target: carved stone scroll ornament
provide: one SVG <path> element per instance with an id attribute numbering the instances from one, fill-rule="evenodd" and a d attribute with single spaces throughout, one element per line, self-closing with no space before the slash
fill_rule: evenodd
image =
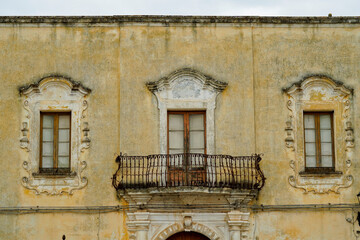
<path id="1" fill-rule="evenodd" d="M 91 90 L 68 78 L 60 76 L 50 76 L 41 79 L 36 83 L 18 88 L 23 99 L 23 105 L 20 147 L 26 149 L 26 154 L 23 155 L 24 160 L 22 165 L 28 176 L 23 176 L 21 182 L 24 187 L 28 189 L 33 190 L 38 194 L 43 193 L 54 195 L 65 193 L 72 194 L 74 190 L 84 188 L 88 182 L 87 178 L 83 176 L 83 172 L 87 164 L 82 158 L 81 152 L 90 146 L 89 129 L 84 112 L 89 107 L 86 98 Z M 71 173 L 61 176 L 47 176 L 39 174 L 40 116 L 40 111 L 62 111 L 71 112 L 71 144 L 72 148 L 71 155 L 71 164 L 70 169 Z"/>
<path id="2" fill-rule="evenodd" d="M 353 183 L 351 164 L 353 158 L 354 138 L 351 117 L 351 110 L 352 90 L 341 83 L 323 75 L 314 75 L 305 78 L 288 88 L 284 89 L 286 96 L 286 104 L 288 111 L 288 118 L 286 121 L 285 133 L 286 131 L 285 143 L 287 150 L 286 154 L 290 162 L 290 167 L 294 173 L 287 180 L 292 187 L 304 190 L 304 193 L 312 192 L 315 193 L 327 193 L 332 192 L 339 193 L 339 189 L 350 187 Z M 333 111 L 334 119 L 333 125 L 336 130 L 334 138 L 335 154 L 335 173 L 327 175 L 317 175 L 301 174 L 305 168 L 304 146 L 303 111 Z"/>
<path id="3" fill-rule="evenodd" d="M 28 127 L 28 123 L 24 121 L 23 123 L 22 121 L 22 126 L 21 130 L 22 134 L 22 138 L 20 140 L 20 147 L 27 150 L 28 152 L 29 150 L 29 146 L 28 131 L 29 133 Z"/>

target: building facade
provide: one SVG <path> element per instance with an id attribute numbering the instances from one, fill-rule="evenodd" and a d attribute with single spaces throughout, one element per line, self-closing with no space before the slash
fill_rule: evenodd
<path id="1" fill-rule="evenodd" d="M 358 127 L 360 123 L 357 94 L 360 90 L 360 17 L 205 17 L 183 16 L 108 16 L 104 17 L 0 17 L 0 110 L 0 165 L 2 180 L 0 184 L 0 239 L 106 239 L 110 240 L 201 239 L 260 240 L 305 239 L 357 239 L 360 234 L 357 218 L 359 209 L 357 195 L 359 191 Z"/>

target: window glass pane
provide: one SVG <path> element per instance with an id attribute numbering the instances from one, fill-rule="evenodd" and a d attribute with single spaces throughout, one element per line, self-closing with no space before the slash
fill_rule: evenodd
<path id="1" fill-rule="evenodd" d="M 184 147 L 184 133 L 183 131 L 179 131 L 171 132 L 170 130 L 169 135 L 169 148 L 179 148 L 183 149 Z"/>
<path id="2" fill-rule="evenodd" d="M 306 167 L 316 167 L 316 160 L 315 156 L 306 156 Z"/>
<path id="3" fill-rule="evenodd" d="M 59 115 L 59 128 L 70 128 L 70 115 Z"/>
<path id="4" fill-rule="evenodd" d="M 320 129 L 331 129 L 331 118 L 329 114 L 323 115 L 325 114 L 321 114 L 320 117 Z"/>
<path id="5" fill-rule="evenodd" d="M 190 131 L 193 130 L 204 130 L 204 115 L 202 114 L 191 114 L 189 115 L 190 127 Z"/>
<path id="6" fill-rule="evenodd" d="M 184 128 L 184 116 L 181 114 L 170 114 L 169 117 L 169 130 L 183 130 Z"/>
<path id="7" fill-rule="evenodd" d="M 202 131 L 190 131 L 190 149 L 197 148 L 204 148 L 204 132 Z"/>
<path id="8" fill-rule="evenodd" d="M 332 155 L 332 144 L 330 143 L 321 143 L 321 155 Z"/>
<path id="9" fill-rule="evenodd" d="M 315 129 L 311 129 L 309 130 L 305 130 L 305 142 L 315 142 Z"/>
<path id="10" fill-rule="evenodd" d="M 331 134 L 331 130 L 320 130 L 321 138 L 321 142 L 332 142 Z"/>
<path id="11" fill-rule="evenodd" d="M 69 157 L 59 157 L 58 160 L 58 167 L 61 168 L 67 168 L 71 167 L 69 165 Z"/>
<path id="12" fill-rule="evenodd" d="M 69 129 L 59 129 L 59 136 L 58 140 L 61 142 L 68 142 L 69 140 Z"/>
<path id="13" fill-rule="evenodd" d="M 61 156 L 68 156 L 69 154 L 69 143 L 59 143 L 58 146 L 58 155 Z"/>
<path id="14" fill-rule="evenodd" d="M 332 162 L 332 156 L 322 156 L 321 159 L 321 167 L 333 167 Z"/>
<path id="15" fill-rule="evenodd" d="M 315 128 L 315 116 L 313 115 L 308 114 L 304 114 L 304 124 L 305 128 Z"/>
<path id="16" fill-rule="evenodd" d="M 53 165 L 53 157 L 42 157 L 42 168 L 51 168 L 55 167 Z"/>
<path id="17" fill-rule="evenodd" d="M 43 115 L 43 128 L 53 128 L 54 122 L 54 116 L 52 115 Z"/>
<path id="18" fill-rule="evenodd" d="M 54 136 L 53 131 L 54 133 L 53 129 L 43 129 L 43 141 L 53 141 L 53 134 Z"/>
<path id="19" fill-rule="evenodd" d="M 316 155 L 315 144 L 316 143 L 306 143 L 306 155 Z"/>
<path id="20" fill-rule="evenodd" d="M 53 143 L 51 142 L 44 142 L 42 146 L 42 155 L 45 156 L 52 156 L 53 154 Z"/>

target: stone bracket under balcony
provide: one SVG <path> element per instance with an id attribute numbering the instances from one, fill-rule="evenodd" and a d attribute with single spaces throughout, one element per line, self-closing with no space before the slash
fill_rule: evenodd
<path id="1" fill-rule="evenodd" d="M 160 189 L 156 188 L 140 189 L 123 189 L 117 191 L 118 197 L 123 199 L 131 205 L 135 205 L 147 208 L 156 208 L 156 205 L 161 204 L 164 206 L 174 204 L 178 206 L 190 206 L 192 205 L 197 206 L 203 204 L 221 204 L 224 206 L 230 206 L 235 208 L 239 207 L 240 208 L 248 204 L 257 197 L 259 190 L 236 190 L 227 188 L 225 189 L 213 189 L 197 187 L 193 188 L 185 187 L 177 187 L 173 188 Z"/>

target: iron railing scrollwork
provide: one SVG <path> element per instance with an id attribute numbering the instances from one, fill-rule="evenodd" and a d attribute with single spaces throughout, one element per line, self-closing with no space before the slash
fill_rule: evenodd
<path id="1" fill-rule="evenodd" d="M 262 160 L 259 154 L 247 156 L 213 155 L 190 153 L 184 154 L 162 154 L 143 156 L 128 156 L 120 154 L 116 159 L 119 167 L 113 177 L 113 186 L 117 189 L 138 189 L 154 187 L 160 188 L 173 187 L 199 187 L 220 188 L 245 189 L 249 190 L 256 189 L 260 190 L 264 186 L 265 178 L 258 163 Z"/>

